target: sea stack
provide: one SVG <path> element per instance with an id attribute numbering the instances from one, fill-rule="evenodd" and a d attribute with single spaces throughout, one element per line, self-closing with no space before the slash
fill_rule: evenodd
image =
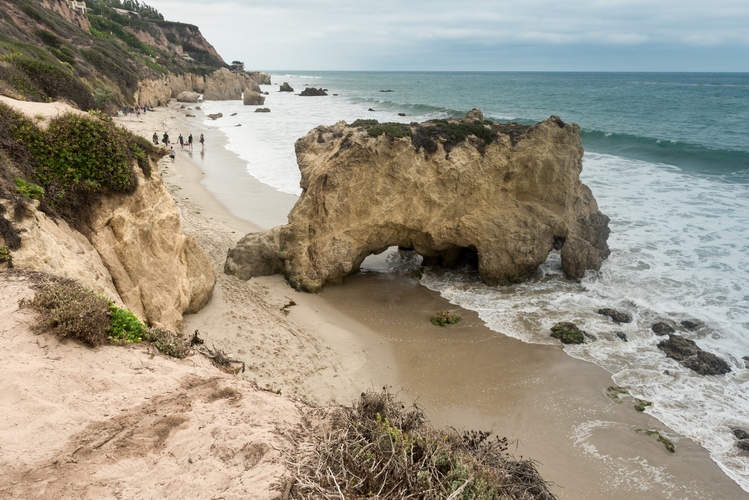
<path id="1" fill-rule="evenodd" d="M 394 246 L 413 250 L 423 256 L 425 265 L 453 266 L 464 258 L 474 259 L 483 280 L 491 286 L 520 282 L 532 275 L 554 249 L 560 250 L 564 272 L 569 278 L 581 278 L 587 270 L 597 270 L 608 255 L 608 217 L 601 213 L 589 188 L 580 181 L 583 151 L 577 124 L 567 124 L 555 115 L 533 126 L 477 120 L 481 112 L 472 109 L 468 118 L 408 125 L 367 120 L 318 127 L 297 141 L 295 147 L 303 193 L 289 215 L 289 223 L 262 233 L 248 234 L 229 252 L 224 271 L 244 279 L 281 272 L 296 289 L 315 292 L 327 284 L 334 284 L 358 269 L 365 258 Z"/>

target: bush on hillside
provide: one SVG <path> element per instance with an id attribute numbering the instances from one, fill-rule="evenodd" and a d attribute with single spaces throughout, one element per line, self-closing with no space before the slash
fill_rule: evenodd
<path id="1" fill-rule="evenodd" d="M 70 114 L 60 116 L 52 120 L 46 130 L 39 129 L 33 121 L 0 104 L 0 144 L 14 162 L 14 167 L 21 173 L 20 180 L 14 180 L 20 194 L 33 195 L 41 200 L 43 209 L 48 209 L 50 213 L 60 215 L 73 224 L 84 221 L 92 204 L 100 197 L 115 193 L 131 193 L 138 187 L 132 164 L 137 163 L 147 177 L 151 174 L 150 158 L 157 154 L 153 145 L 148 141 L 116 126 L 111 119 L 99 113 L 85 116 Z M 30 192 L 34 184 L 43 189 Z M 0 179 L 8 177 L 7 172 L 0 172 Z"/>

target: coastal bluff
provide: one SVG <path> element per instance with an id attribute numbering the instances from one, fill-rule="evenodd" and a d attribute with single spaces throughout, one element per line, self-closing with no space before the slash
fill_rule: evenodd
<path id="1" fill-rule="evenodd" d="M 424 265 L 453 266 L 465 259 L 475 262 L 482 279 L 491 286 L 520 282 L 530 277 L 554 249 L 561 251 L 562 267 L 569 278 L 581 278 L 587 270 L 597 270 L 608 255 L 609 218 L 600 212 L 591 190 L 580 181 L 583 154 L 578 125 L 565 123 L 555 115 L 533 126 L 485 121 L 479 110 L 472 110 L 463 120 L 438 120 L 417 124 L 385 123 L 368 120 L 317 127 L 295 143 L 303 192 L 288 216 L 289 224 L 245 236 L 228 252 L 224 272 L 243 279 L 281 273 L 295 289 L 317 293 L 324 285 L 340 283 L 345 276 L 358 270 L 366 256 L 381 253 L 392 246 L 415 251 L 423 257 Z"/>
<path id="2" fill-rule="evenodd" d="M 37 200 L 21 198 L 10 190 L 10 182 L 2 182 L 18 175 L 19 170 L 14 165 L 3 165 L 0 171 L 0 228 L 0 246 L 11 249 L 12 267 L 21 270 L 38 271 L 76 280 L 89 289 L 128 309 L 149 325 L 182 331 L 183 314 L 196 312 L 206 305 L 211 297 L 216 279 L 213 267 L 206 253 L 193 237 L 183 233 L 178 209 L 151 159 L 147 159 L 150 165 L 147 174 L 135 164 L 132 169 L 136 187 L 132 192 L 111 194 L 91 200 L 87 215 L 74 225 L 60 217 L 50 215 Z M 62 103 L 28 103 L 0 97 L 3 103 L 29 116 L 47 120 L 66 114 L 86 115 Z M 0 263 L 0 272 L 11 262 Z"/>

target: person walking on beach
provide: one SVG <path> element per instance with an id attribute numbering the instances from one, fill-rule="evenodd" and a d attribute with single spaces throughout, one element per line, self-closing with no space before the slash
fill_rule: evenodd
<path id="1" fill-rule="evenodd" d="M 188 143 L 189 151 L 192 151 L 193 143 L 193 137 L 191 133 L 190 133 L 188 137 Z"/>
<path id="2" fill-rule="evenodd" d="M 168 145 L 169 145 L 169 137 L 166 131 L 163 135 L 162 140 L 165 146 Z"/>
<path id="3" fill-rule="evenodd" d="M 204 150 L 204 144 L 205 142 L 204 135 L 201 133 L 199 141 L 201 144 L 201 152 L 205 151 Z"/>
<path id="4" fill-rule="evenodd" d="M 171 160 L 174 164 L 176 153 L 173 146 L 170 148 L 170 152 L 169 155 L 171 159 Z"/>
<path id="5" fill-rule="evenodd" d="M 181 147 L 181 149 L 182 149 L 184 145 L 184 140 L 182 134 L 179 134 L 178 141 L 179 139 L 179 143 Z"/>
<path id="6" fill-rule="evenodd" d="M 154 132 L 152 139 L 154 145 L 158 145 L 158 136 L 156 132 Z"/>

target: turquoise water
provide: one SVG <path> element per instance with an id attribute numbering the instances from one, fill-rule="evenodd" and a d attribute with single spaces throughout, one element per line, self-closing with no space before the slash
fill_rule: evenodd
<path id="1" fill-rule="evenodd" d="M 460 116 L 477 106 L 487 118 L 533 123 L 553 115 L 580 125 L 585 152 L 581 178 L 591 189 L 602 212 L 611 217 L 610 255 L 599 272 L 589 272 L 581 282 L 568 281 L 562 273 L 559 255 L 553 253 L 534 277 L 523 284 L 506 287 L 486 287 L 473 269 L 426 269 L 421 282 L 461 307 L 475 310 L 491 330 L 531 343 L 552 343 L 548 329 L 558 321 L 572 321 L 598 336 L 598 342 L 564 348 L 569 355 L 595 363 L 609 371 L 617 384 L 627 387 L 632 395 L 655 403 L 645 411 L 677 432 L 702 444 L 724 471 L 749 492 L 749 457 L 738 453 L 730 426 L 749 427 L 749 374 L 744 357 L 749 355 L 749 124 L 749 74 L 565 73 L 410 73 L 290 72 L 272 75 L 274 85 L 265 87 L 270 113 L 258 113 L 239 102 L 205 102 L 202 109 L 207 113 L 222 112 L 227 118 L 204 125 L 219 128 L 228 136 L 228 146 L 247 162 L 247 173 L 282 191 L 299 194 L 299 173 L 294 152 L 294 141 L 318 125 L 365 118 L 406 122 Z M 702 321 L 703 326 L 694 332 L 678 332 L 729 362 L 733 373 L 718 377 L 701 377 L 666 357 L 655 345 L 661 340 L 649 329 L 653 322 L 664 320 L 677 324 L 686 319 Z M 615 325 L 595 312 L 605 306 L 629 311 L 635 320 L 628 325 Z M 304 86 L 324 87 L 330 92 L 328 97 L 298 97 Z M 412 262 L 399 260 L 397 252 L 390 256 L 390 272 L 399 273 Z M 278 86 L 288 80 L 296 93 L 278 93 Z M 629 342 L 618 340 L 616 332 L 625 332 Z"/>
<path id="2" fill-rule="evenodd" d="M 438 114 L 454 117 L 464 116 L 466 110 L 478 106 L 488 118 L 534 123 L 554 114 L 581 125 L 585 150 L 662 163 L 678 164 L 681 168 L 712 174 L 732 175 L 745 182 L 749 174 L 749 74 L 594 73 L 399 73 L 323 72 L 318 74 L 327 85 L 348 93 L 350 99 L 365 105 L 416 115 Z M 379 90 L 394 90 L 385 94 Z"/>

